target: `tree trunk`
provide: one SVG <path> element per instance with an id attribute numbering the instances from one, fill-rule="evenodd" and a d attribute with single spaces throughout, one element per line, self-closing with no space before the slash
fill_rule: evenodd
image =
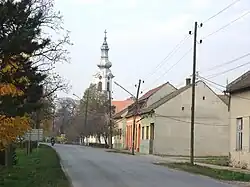
<path id="1" fill-rule="evenodd" d="M 101 141 L 101 137 L 100 134 L 97 135 L 98 142 L 100 145 Z"/>
<path id="2" fill-rule="evenodd" d="M 108 140 L 107 136 L 104 135 L 103 137 L 104 137 L 105 144 L 107 147 L 108 143 L 107 138 Z"/>
<path id="3" fill-rule="evenodd" d="M 13 162 L 12 157 L 12 153 L 13 155 L 12 150 L 12 146 L 10 143 L 10 146 L 9 144 L 5 150 L 5 166 L 7 167 L 11 167 Z"/>

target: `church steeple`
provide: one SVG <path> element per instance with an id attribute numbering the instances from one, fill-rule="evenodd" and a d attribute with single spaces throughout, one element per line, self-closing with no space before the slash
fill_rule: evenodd
<path id="1" fill-rule="evenodd" d="M 104 41 L 101 47 L 101 58 L 100 62 L 97 66 L 100 68 L 109 68 L 113 65 L 112 64 L 109 60 L 108 53 L 109 49 L 107 41 L 107 32 L 105 29 L 104 34 L 105 34 L 104 38 Z"/>
<path id="2" fill-rule="evenodd" d="M 95 84 L 97 85 L 97 89 L 100 91 L 108 92 L 112 91 L 112 80 L 114 77 L 110 69 L 112 65 L 112 64 L 109 60 L 108 51 L 109 53 L 109 48 L 107 42 L 107 31 L 105 30 L 104 34 L 104 39 L 103 43 L 101 47 L 101 58 L 99 63 L 97 64 L 98 68 L 99 68 L 98 73 L 95 74 Z"/>

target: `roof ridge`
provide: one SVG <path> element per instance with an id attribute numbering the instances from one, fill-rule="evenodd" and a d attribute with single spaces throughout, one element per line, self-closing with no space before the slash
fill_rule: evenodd
<path id="1" fill-rule="evenodd" d="M 250 75 L 250 70 L 246 72 L 245 73 L 238 77 L 226 86 L 230 86 L 238 82 L 239 81 L 243 80 L 243 79 L 247 78 L 248 75 Z"/>
<path id="2" fill-rule="evenodd" d="M 143 110 L 145 110 L 146 112 L 150 112 L 149 111 L 158 107 L 172 99 L 180 94 L 192 86 L 192 84 L 188 85 L 186 85 L 176 90 L 161 98 Z"/>
<path id="3" fill-rule="evenodd" d="M 249 78 L 250 80 L 250 70 L 249 70 L 237 78 L 229 84 L 226 87 L 227 91 L 235 91 L 240 90 L 245 88 L 250 87 L 250 85 L 248 81 Z M 246 81 L 248 82 L 243 82 Z"/>
<path id="4" fill-rule="evenodd" d="M 166 83 L 161 84 L 161 85 L 156 87 L 149 90 L 143 95 L 138 99 L 140 100 L 147 99 L 148 98 L 158 91 L 164 86 L 168 84 L 170 84 L 168 80 Z M 148 96 L 146 95 L 149 94 Z M 151 92 L 153 93 L 150 93 Z"/>

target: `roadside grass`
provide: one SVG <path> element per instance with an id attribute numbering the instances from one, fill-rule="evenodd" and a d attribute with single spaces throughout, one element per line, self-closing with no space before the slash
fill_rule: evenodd
<path id="1" fill-rule="evenodd" d="M 70 184 L 61 168 L 60 164 L 60 160 L 56 152 L 51 147 L 44 145 L 40 145 L 40 147 L 38 150 L 34 150 L 32 154 L 28 156 L 26 155 L 25 150 L 17 149 L 18 164 L 12 168 L 2 168 L 0 171 L 0 187 L 69 187 Z"/>
<path id="2" fill-rule="evenodd" d="M 202 159 L 199 158 L 195 159 L 195 163 L 196 162 L 202 163 L 215 165 L 222 166 L 229 166 L 230 161 L 228 156 L 222 156 L 220 157 L 209 157 Z"/>
<path id="3" fill-rule="evenodd" d="M 228 181 L 242 181 L 249 182 L 250 180 L 250 174 L 245 173 L 241 172 L 232 171 L 223 169 L 216 169 L 204 166 L 196 165 L 192 165 L 189 163 L 154 163 L 155 165 L 159 165 L 166 166 L 166 167 L 178 170 L 180 170 L 192 173 L 206 176 L 217 179 Z"/>

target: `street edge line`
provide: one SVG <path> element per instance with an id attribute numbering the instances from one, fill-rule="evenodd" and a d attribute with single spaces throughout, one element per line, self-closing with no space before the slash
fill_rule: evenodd
<path id="1" fill-rule="evenodd" d="M 56 150 L 56 149 L 53 148 L 53 147 L 49 146 L 53 149 L 54 149 L 54 150 L 56 153 L 60 160 L 60 164 L 61 168 L 65 175 L 69 183 L 69 185 L 70 187 L 74 187 L 73 184 L 72 180 L 64 166 L 63 167 L 61 156 L 59 154 Z"/>

